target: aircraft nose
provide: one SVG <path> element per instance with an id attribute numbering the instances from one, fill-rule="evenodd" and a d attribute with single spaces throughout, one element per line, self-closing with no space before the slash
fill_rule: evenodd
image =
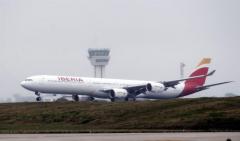
<path id="1" fill-rule="evenodd" d="M 19 84 L 21 84 L 21 86 L 25 88 L 26 87 L 26 83 L 27 82 L 23 81 Z"/>

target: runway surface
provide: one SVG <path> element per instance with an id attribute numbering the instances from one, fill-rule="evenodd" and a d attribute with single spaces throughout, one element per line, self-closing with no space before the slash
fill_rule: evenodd
<path id="1" fill-rule="evenodd" d="M 231 132 L 225 132 L 209 133 L 205 132 L 207 133 L 118 133 L 110 134 L 112 133 L 102 134 L 0 134 L 0 141 L 226 141 L 227 138 L 231 138 L 232 141 L 240 141 L 240 133 L 238 132 L 233 133 Z"/>

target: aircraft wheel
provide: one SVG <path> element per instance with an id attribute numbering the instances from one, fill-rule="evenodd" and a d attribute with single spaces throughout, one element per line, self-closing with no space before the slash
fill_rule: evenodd
<path id="1" fill-rule="evenodd" d="M 77 95 L 72 95 L 73 100 L 75 101 L 79 101 L 79 96 Z"/>
<path id="2" fill-rule="evenodd" d="M 134 103 L 136 100 L 135 96 L 133 99 Z"/>
<path id="3" fill-rule="evenodd" d="M 38 101 L 42 101 L 42 98 L 41 97 L 37 97 L 36 100 L 36 101 L 40 102 Z"/>
<path id="4" fill-rule="evenodd" d="M 35 93 L 36 96 L 40 96 L 40 94 L 37 90 Z"/>
<path id="5" fill-rule="evenodd" d="M 115 102 L 115 98 L 111 98 L 111 100 L 110 98 L 111 102 Z"/>
<path id="6" fill-rule="evenodd" d="M 136 97 L 132 97 L 127 100 L 132 101 L 134 101 L 132 102 L 136 101 Z"/>
<path id="7" fill-rule="evenodd" d="M 94 101 L 95 100 L 94 97 L 89 97 L 89 101 Z"/>

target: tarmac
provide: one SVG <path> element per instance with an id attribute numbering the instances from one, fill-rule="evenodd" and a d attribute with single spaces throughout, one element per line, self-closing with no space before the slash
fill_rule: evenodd
<path id="1" fill-rule="evenodd" d="M 86 134 L 0 134 L 0 141 L 226 141 L 227 139 L 231 139 L 231 141 L 240 141 L 240 132 L 204 132 L 202 133 L 108 133 Z"/>

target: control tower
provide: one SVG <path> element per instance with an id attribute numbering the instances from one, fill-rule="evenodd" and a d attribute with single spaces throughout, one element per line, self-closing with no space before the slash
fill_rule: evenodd
<path id="1" fill-rule="evenodd" d="M 91 63 L 94 67 L 94 77 L 101 78 L 103 78 L 105 75 L 105 67 L 108 63 L 110 58 L 110 49 L 102 48 L 103 49 L 89 48 L 88 50 L 89 56 L 90 57 L 88 57 Z"/>

